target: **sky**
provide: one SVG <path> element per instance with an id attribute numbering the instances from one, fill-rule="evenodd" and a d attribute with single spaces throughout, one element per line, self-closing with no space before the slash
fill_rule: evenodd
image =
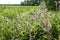
<path id="1" fill-rule="evenodd" d="M 23 1 L 25 0 L 0 0 L 0 4 L 19 4 Z"/>

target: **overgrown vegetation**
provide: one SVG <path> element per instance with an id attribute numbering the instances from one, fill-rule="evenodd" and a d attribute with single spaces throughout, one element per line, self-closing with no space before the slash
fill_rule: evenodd
<path id="1" fill-rule="evenodd" d="M 47 40 L 48 38 L 46 37 L 50 35 L 46 35 L 45 31 L 43 29 L 43 25 L 40 23 L 43 21 L 40 21 L 40 16 L 38 16 L 40 14 L 35 14 L 36 11 L 37 13 L 38 6 L 28 6 L 30 7 L 26 6 L 17 6 L 13 7 L 9 6 L 5 7 L 3 6 L 1 7 L 0 5 L 0 40 Z M 58 36 L 60 35 L 60 12 L 50 11 L 49 12 L 51 13 L 47 13 L 50 15 L 48 15 L 52 26 L 51 32 L 52 38 L 54 40 L 58 40 Z M 42 14 L 42 16 L 43 16 L 43 15 Z M 37 20 L 36 18 L 37 17 Z"/>
<path id="2" fill-rule="evenodd" d="M 38 6 L 0 6 L 0 40 L 60 40 L 59 38 L 60 38 L 60 12 L 55 12 L 55 11 L 48 11 L 47 8 L 44 2 L 42 2 L 38 9 Z M 39 10 L 38 10 L 39 9 Z"/>

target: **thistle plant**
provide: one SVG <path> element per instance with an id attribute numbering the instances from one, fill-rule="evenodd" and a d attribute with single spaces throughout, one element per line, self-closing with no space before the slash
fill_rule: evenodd
<path id="1" fill-rule="evenodd" d="M 50 21 L 50 19 L 48 17 L 49 13 L 48 15 L 48 11 L 44 1 L 42 1 L 42 2 L 39 6 L 39 10 L 37 12 L 30 16 L 29 20 L 31 20 L 29 24 L 31 24 L 32 26 L 32 28 L 30 30 L 33 28 L 33 25 L 36 25 L 42 24 L 42 29 L 48 34 L 45 35 L 50 35 L 48 36 L 48 40 L 51 40 L 50 36 L 51 37 L 51 35 L 50 31 L 52 27 Z M 31 36 L 32 38 L 33 36 L 36 37 L 36 34 L 32 36 L 31 34 L 32 31 L 30 31 L 30 36 L 30 40 L 32 40 Z M 34 24 L 35 23 L 37 24 Z M 38 27 L 39 26 L 37 26 L 37 27 Z M 41 25 L 40 25 L 40 26 L 41 26 Z"/>
<path id="2" fill-rule="evenodd" d="M 43 3 L 41 3 L 39 11 L 42 11 L 40 13 L 40 17 L 42 22 L 43 30 L 47 33 L 45 34 L 50 36 L 47 36 L 47 38 L 48 40 L 52 40 L 51 32 L 50 32 L 52 28 L 50 21 L 50 19 L 48 17 L 49 13 L 48 15 L 48 11 L 46 5 L 44 1 L 41 2 Z"/>
<path id="3" fill-rule="evenodd" d="M 39 22 L 41 22 L 42 23 L 42 27 L 44 27 L 42 28 L 47 34 L 46 35 L 50 35 L 48 36 L 48 40 L 51 40 L 51 33 L 50 33 L 50 30 L 51 30 L 52 26 L 51 26 L 50 19 L 48 18 L 49 16 L 48 16 L 49 14 L 48 13 L 48 11 L 44 1 L 41 2 L 41 4 L 39 5 L 39 9 L 38 12 L 36 14 L 37 14 L 35 18 L 36 18 L 36 20 L 41 20 Z M 38 17 L 37 16 L 38 16 Z M 37 17 L 37 18 L 36 17 Z M 39 18 L 39 19 L 38 19 Z M 38 22 L 37 22 L 38 23 Z M 50 37 L 49 37 L 50 36 Z"/>

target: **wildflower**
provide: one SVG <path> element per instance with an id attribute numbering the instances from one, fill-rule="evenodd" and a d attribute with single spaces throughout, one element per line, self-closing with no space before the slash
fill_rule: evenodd
<path id="1" fill-rule="evenodd" d="M 8 25 L 10 22 L 10 21 L 7 17 L 6 22 Z"/>

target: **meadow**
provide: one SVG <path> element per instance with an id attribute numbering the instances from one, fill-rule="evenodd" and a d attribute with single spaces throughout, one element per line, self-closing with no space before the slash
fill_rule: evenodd
<path id="1" fill-rule="evenodd" d="M 0 6 L 0 40 L 31 40 L 29 39 L 34 40 L 46 40 L 49 38 L 47 37 L 48 35 L 47 36 L 43 29 L 41 22 L 39 18 L 40 18 L 38 14 L 35 15 L 35 12 L 36 14 L 39 8 L 38 6 Z M 48 11 L 49 13 L 47 14 L 50 14 L 49 17 L 52 27 L 51 31 L 52 39 L 55 40 L 60 40 L 59 37 L 60 39 L 60 12 L 54 11 Z M 36 18 L 37 16 L 37 20 Z M 34 17 L 33 18 L 33 16 L 34 16 Z"/>

